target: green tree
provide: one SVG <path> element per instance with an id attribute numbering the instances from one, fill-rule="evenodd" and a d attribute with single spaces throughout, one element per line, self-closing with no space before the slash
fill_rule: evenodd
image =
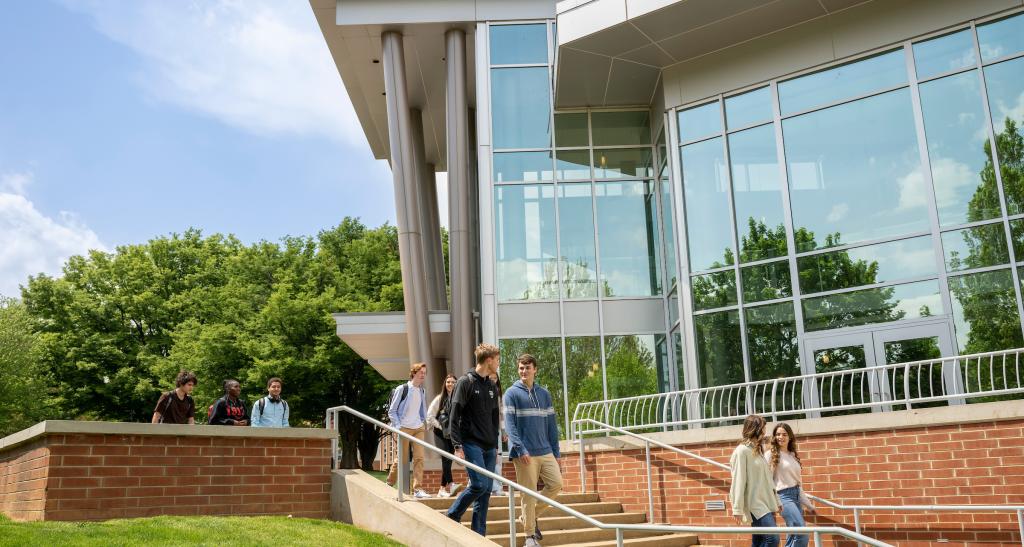
<path id="1" fill-rule="evenodd" d="M 39 336 L 34 332 L 34 323 L 23 304 L 13 299 L 0 296 L 0 376 L 3 380 L 0 384 L 0 438 L 30 426 L 48 416 L 45 375 L 39 364 L 40 351 L 42 346 Z"/>

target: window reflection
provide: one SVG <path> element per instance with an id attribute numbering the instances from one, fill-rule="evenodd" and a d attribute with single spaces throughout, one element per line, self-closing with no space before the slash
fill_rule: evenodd
<path id="1" fill-rule="evenodd" d="M 1024 147 L 1021 126 L 1024 122 L 1024 57 L 985 67 L 985 74 L 993 126 L 995 130 L 998 156 L 1007 209 L 1009 214 L 1018 214 L 1024 212 Z M 983 185 L 988 185 L 990 180 L 994 180 L 994 170 L 990 152 L 986 150 L 987 161 L 982 173 Z"/>
<path id="2" fill-rule="evenodd" d="M 699 138 L 708 137 L 722 132 L 721 110 L 718 101 L 678 112 L 678 119 L 680 142 L 683 143 L 695 140 Z"/>
<path id="3" fill-rule="evenodd" d="M 734 310 L 694 316 L 699 383 L 703 387 L 720 386 L 744 382 L 743 360 L 739 324 L 739 312 Z"/>
<path id="4" fill-rule="evenodd" d="M 858 286 L 937 274 L 935 254 L 931 235 L 908 239 L 797 258 L 801 290 L 804 294 L 850 288 Z"/>
<path id="5" fill-rule="evenodd" d="M 561 259 L 560 265 L 563 287 L 563 298 L 597 298 L 597 265 L 594 231 L 592 191 L 589 183 L 583 184 L 563 184 L 558 186 L 558 204 Z"/>
<path id="6" fill-rule="evenodd" d="M 973 40 L 970 30 L 964 30 L 959 32 L 913 44 L 913 50 L 917 75 L 921 79 L 951 71 L 976 65 L 976 59 Z"/>
<path id="7" fill-rule="evenodd" d="M 909 92 L 904 89 L 788 119 L 783 122 L 785 151 L 788 162 L 797 251 L 801 251 L 923 231 L 928 229 L 926 178 L 922 174 Z"/>
<path id="8" fill-rule="evenodd" d="M 495 244 L 498 298 L 502 301 L 557 298 L 556 246 L 554 212 L 554 189 L 552 185 L 495 186 Z"/>
<path id="9" fill-rule="evenodd" d="M 555 123 L 555 145 L 561 147 L 589 146 L 589 134 L 587 116 L 587 112 L 580 112 L 578 113 L 556 113 L 554 117 Z"/>
<path id="10" fill-rule="evenodd" d="M 666 355 L 656 350 L 657 346 L 663 343 L 664 335 L 630 335 L 626 336 L 605 336 L 606 373 L 609 398 L 619 398 L 656 393 L 660 392 L 659 381 L 667 368 Z"/>
<path id="11" fill-rule="evenodd" d="M 725 105 L 727 128 L 732 130 L 749 126 L 756 123 L 770 121 L 773 116 L 770 90 L 767 86 L 759 89 L 725 99 Z"/>
<path id="12" fill-rule="evenodd" d="M 599 247 L 601 262 L 601 286 L 604 296 L 653 296 L 661 293 L 656 195 L 653 181 L 601 182 L 595 185 Z"/>
<path id="13" fill-rule="evenodd" d="M 594 168 L 595 178 L 603 179 L 614 178 L 640 178 L 653 177 L 652 148 L 613 149 L 594 149 Z"/>
<path id="14" fill-rule="evenodd" d="M 798 340 L 793 302 L 784 302 L 776 304 L 755 307 L 747 309 L 745 319 L 752 380 L 763 380 L 800 375 Z"/>
<path id="15" fill-rule="evenodd" d="M 803 305 L 805 328 L 808 331 L 824 330 L 937 315 L 944 313 L 937 280 L 848 292 L 821 297 L 805 299 Z"/>
<path id="16" fill-rule="evenodd" d="M 602 400 L 606 399 L 601 361 L 601 339 L 595 335 L 585 337 L 565 337 L 566 365 L 566 383 L 568 390 L 569 409 L 571 414 L 579 403 Z"/>
<path id="17" fill-rule="evenodd" d="M 493 145 L 495 149 L 524 148 L 548 148 L 551 144 L 550 94 L 549 73 L 547 67 L 491 69 L 492 107 L 492 125 Z"/>
<path id="18" fill-rule="evenodd" d="M 783 215 L 782 187 L 777 158 L 774 129 L 774 125 L 767 125 L 728 135 L 733 192 L 737 227 L 739 233 L 741 262 L 785 256 L 787 247 Z"/>
<path id="19" fill-rule="evenodd" d="M 957 340 L 961 354 L 974 353 L 1021 347 L 1024 343 L 1021 336 L 1020 317 L 1017 306 L 1011 271 L 1007 269 L 953 277 L 949 278 L 949 283 L 953 307 L 953 314 Z"/>
<path id="20" fill-rule="evenodd" d="M 699 310 L 719 308 L 737 304 L 737 297 L 735 272 L 731 269 L 726 271 L 718 272 L 692 277 L 691 281 L 694 309 Z"/>
<path id="21" fill-rule="evenodd" d="M 1009 255 L 1003 225 L 1000 221 L 996 223 L 943 233 L 942 239 L 945 256 L 946 270 L 951 271 L 963 270 L 1005 264 L 1009 262 Z"/>
<path id="22" fill-rule="evenodd" d="M 563 388 L 561 339 L 557 338 L 532 338 L 528 339 L 504 339 L 499 341 L 502 367 L 498 368 L 503 390 L 506 390 L 519 380 L 517 368 L 517 358 L 527 352 L 537 359 L 537 375 L 535 379 L 536 385 L 544 386 L 550 393 L 558 421 L 561 438 L 566 438 L 568 425 Z M 574 407 L 569 408 L 570 414 Z"/>
<path id="23" fill-rule="evenodd" d="M 674 207 L 670 181 L 667 175 L 667 169 L 662 170 L 663 175 L 660 179 L 659 184 L 661 191 L 661 200 L 663 231 L 665 239 L 664 250 L 665 248 L 665 263 L 668 280 L 665 285 L 670 288 L 676 284 L 678 272 L 676 262 L 677 258 L 676 253 L 675 226 L 673 215 Z"/>
<path id="24" fill-rule="evenodd" d="M 493 176 L 494 182 L 536 182 L 552 180 L 552 164 L 550 152 L 510 152 L 500 153 L 493 154 Z"/>
<path id="25" fill-rule="evenodd" d="M 558 150 L 556 153 L 557 161 L 556 174 L 559 180 L 589 180 L 591 175 L 590 164 L 590 150 Z"/>
<path id="26" fill-rule="evenodd" d="M 1024 14 L 1019 14 L 1001 20 L 977 26 L 977 29 L 982 58 L 985 62 L 1024 51 Z"/>
<path id="27" fill-rule="evenodd" d="M 729 205 L 729 188 L 722 139 L 720 137 L 682 147 L 681 156 L 690 264 L 693 270 L 698 271 L 733 264 L 735 259 L 733 247 Z"/>
<path id="28" fill-rule="evenodd" d="M 896 50 L 891 52 L 825 70 L 779 83 L 778 90 L 781 110 L 783 115 L 794 113 L 833 103 L 843 99 L 851 98 L 906 83 L 907 79 L 903 50 Z"/>
<path id="29" fill-rule="evenodd" d="M 958 224 L 993 218 L 1001 214 L 994 176 L 984 177 L 989 143 L 977 71 L 972 71 L 921 84 L 920 95 L 933 181 L 940 222 L 945 225 Z"/>
<path id="30" fill-rule="evenodd" d="M 591 115 L 591 120 L 594 146 L 634 145 L 651 144 L 650 115 L 648 111 L 593 111 Z"/>
<path id="31" fill-rule="evenodd" d="M 496 25 L 489 27 L 491 64 L 546 64 L 548 60 L 548 46 L 546 24 L 529 24 L 525 25 Z"/>
<path id="32" fill-rule="evenodd" d="M 788 261 L 780 261 L 771 263 L 741 268 L 741 275 L 743 291 L 743 298 L 746 303 L 770 300 L 792 296 L 791 279 Z"/>

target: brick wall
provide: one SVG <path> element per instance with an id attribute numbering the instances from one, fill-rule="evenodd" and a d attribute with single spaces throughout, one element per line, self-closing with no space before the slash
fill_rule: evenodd
<path id="1" fill-rule="evenodd" d="M 0 510 L 15 520 L 93 520 L 161 515 L 289 515 L 318 518 L 328 518 L 330 493 L 330 440 L 326 438 L 274 438 L 266 433 L 224 429 L 233 435 L 217 436 L 213 428 L 190 426 L 203 435 L 161 435 L 82 433 L 48 434 L 31 442 L 0 451 Z"/>

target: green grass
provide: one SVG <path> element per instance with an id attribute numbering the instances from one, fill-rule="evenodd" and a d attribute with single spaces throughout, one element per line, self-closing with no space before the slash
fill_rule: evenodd
<path id="1" fill-rule="evenodd" d="M 113 520 L 102 522 L 42 522 L 16 523 L 0 514 L 0 546 L 179 546 L 184 545 L 207 546 L 256 546 L 279 547 L 316 545 L 332 546 L 389 547 L 403 545 L 381 535 L 365 531 L 347 524 L 324 520 L 280 517 L 161 517 Z"/>
<path id="2" fill-rule="evenodd" d="M 388 473 L 387 471 L 377 471 L 367 471 L 367 473 L 381 481 L 385 483 Z"/>

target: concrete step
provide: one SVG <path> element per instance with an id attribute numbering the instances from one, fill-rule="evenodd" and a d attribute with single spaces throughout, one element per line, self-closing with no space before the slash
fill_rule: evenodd
<path id="1" fill-rule="evenodd" d="M 591 527 L 589 523 L 572 516 L 563 515 L 556 516 L 547 516 L 540 518 L 539 527 L 545 533 L 549 530 L 564 530 L 586 528 Z M 607 514 L 591 515 L 598 521 L 611 524 L 629 524 L 646 523 L 646 515 L 642 513 L 611 513 Z M 507 530 L 508 519 L 499 520 L 488 518 L 488 530 Z M 517 525 L 517 531 L 523 531 L 521 526 Z M 465 522 L 464 526 L 470 527 L 470 522 Z M 553 515 L 555 513 L 549 512 L 545 514 Z"/>
<path id="2" fill-rule="evenodd" d="M 584 528 L 583 529 L 561 530 L 554 530 L 547 532 L 543 532 L 543 539 L 541 543 L 546 547 L 557 545 L 576 545 L 609 540 L 614 544 L 616 536 L 614 529 Z M 506 527 L 503 534 L 496 528 L 492 529 L 489 524 L 487 539 L 505 547 L 509 547 L 509 535 Z M 627 530 L 624 534 L 624 538 L 643 538 L 660 535 L 662 532 L 632 531 Z M 517 533 L 517 545 L 524 545 L 526 538 L 526 533 Z"/>
<path id="3" fill-rule="evenodd" d="M 556 501 L 567 505 L 576 503 L 597 502 L 601 500 L 597 493 L 592 492 L 590 493 L 563 493 L 558 496 Z M 448 497 L 444 498 L 430 498 L 418 500 L 421 503 L 433 509 L 448 509 L 452 504 L 456 497 Z M 507 506 L 509 499 L 505 496 L 492 496 L 490 499 L 490 506 L 495 508 L 498 504 Z M 516 495 L 516 503 L 518 506 L 520 496 Z"/>
<path id="4" fill-rule="evenodd" d="M 590 515 L 618 513 L 622 513 L 623 511 L 621 503 L 615 502 L 588 502 L 573 504 L 570 507 L 583 514 Z M 508 521 L 508 508 L 507 499 L 503 498 L 498 498 L 499 505 L 494 504 L 495 499 L 492 498 L 488 513 L 488 521 Z M 463 516 L 462 522 L 470 522 L 472 513 L 472 505 Z M 549 513 L 551 516 L 566 515 L 552 508 Z M 519 509 L 517 505 L 516 510 L 518 514 Z"/>
<path id="5" fill-rule="evenodd" d="M 668 534 L 664 535 L 625 539 L 623 544 L 627 546 L 642 547 L 683 547 L 693 545 L 704 545 L 699 543 L 697 536 L 690 534 L 680 533 L 678 534 Z M 611 540 L 605 540 L 590 542 L 573 544 L 572 547 L 616 547 L 616 542 L 614 538 Z"/>

